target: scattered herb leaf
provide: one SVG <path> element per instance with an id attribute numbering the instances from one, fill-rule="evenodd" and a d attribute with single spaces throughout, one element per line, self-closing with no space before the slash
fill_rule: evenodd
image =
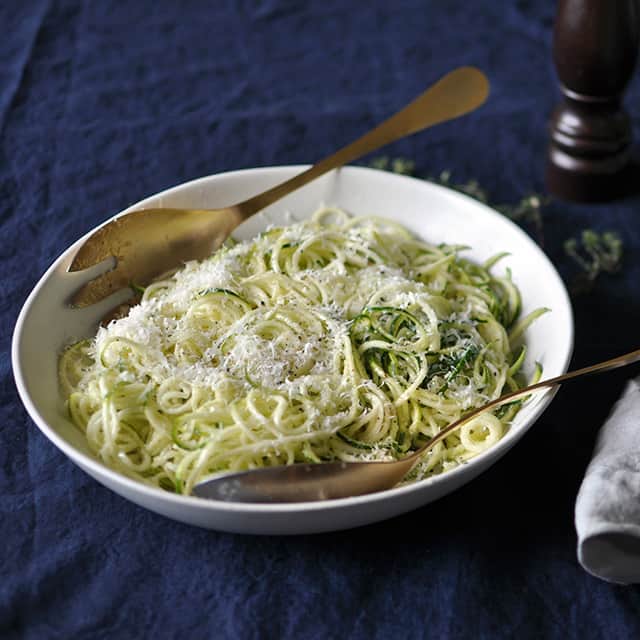
<path id="1" fill-rule="evenodd" d="M 530 225 L 534 230 L 540 245 L 544 247 L 543 221 L 542 208 L 550 203 L 550 198 L 541 196 L 537 194 L 531 194 L 521 199 L 516 205 L 503 204 L 496 207 L 500 212 L 513 221 Z"/>
<path id="2" fill-rule="evenodd" d="M 623 244 L 619 235 L 611 230 L 600 233 L 590 229 L 581 232 L 579 239 L 574 237 L 565 241 L 564 246 L 565 253 L 574 260 L 582 270 L 574 283 L 573 288 L 575 292 L 585 292 L 591 289 L 595 280 L 602 273 L 612 274 L 620 270 L 623 257 Z"/>
<path id="3" fill-rule="evenodd" d="M 390 158 L 389 156 L 379 156 L 371 160 L 369 166 L 376 169 L 390 171 L 397 174 L 412 176 L 415 176 L 415 162 L 407 158 L 401 157 Z"/>
<path id="4" fill-rule="evenodd" d="M 445 170 L 435 177 L 429 176 L 427 180 L 437 183 L 468 195 L 484 203 L 488 203 L 488 194 L 479 184 L 477 180 L 472 180 L 465 183 L 456 184 L 452 180 L 452 174 L 450 170 Z"/>

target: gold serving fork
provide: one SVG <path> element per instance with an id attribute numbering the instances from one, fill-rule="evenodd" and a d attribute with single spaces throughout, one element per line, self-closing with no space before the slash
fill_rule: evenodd
<path id="1" fill-rule="evenodd" d="M 447 74 L 401 110 L 361 137 L 291 179 L 237 204 L 219 209 L 193 209 L 155 208 L 135 210 L 112 220 L 98 229 L 81 245 L 68 270 L 80 271 L 115 258 L 113 267 L 80 287 L 72 296 L 70 302 L 72 306 L 82 307 L 96 303 L 117 291 L 135 284 L 145 286 L 161 275 L 180 267 L 186 261 L 203 259 L 216 251 L 234 229 L 251 216 L 318 177 L 399 139 L 434 125 L 454 119 L 474 110 L 484 103 L 489 93 L 489 84 L 485 75 L 474 67 L 461 67 Z"/>

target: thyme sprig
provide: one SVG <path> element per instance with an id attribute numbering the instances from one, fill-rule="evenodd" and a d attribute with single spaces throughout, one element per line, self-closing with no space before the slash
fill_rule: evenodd
<path id="1" fill-rule="evenodd" d="M 470 196 L 478 200 L 483 203 L 487 204 L 489 200 L 488 193 L 479 184 L 477 180 L 471 180 L 465 183 L 455 183 L 452 179 L 452 172 L 449 170 L 444 170 L 435 177 L 431 176 L 426 179 L 428 180 L 455 190 Z"/>
<path id="2" fill-rule="evenodd" d="M 407 158 L 399 157 L 379 156 L 372 159 L 368 166 L 376 169 L 389 171 L 398 174 L 412 176 L 416 177 L 415 170 L 415 162 Z"/>
<path id="3" fill-rule="evenodd" d="M 594 282 L 602 273 L 613 274 L 620 270 L 623 258 L 623 245 L 621 237 L 615 231 L 608 231 L 598 232 L 591 229 L 582 230 L 579 238 L 574 237 L 567 239 L 564 243 L 565 253 L 575 261 L 582 270 L 573 286 L 577 293 L 590 290 Z"/>
<path id="4" fill-rule="evenodd" d="M 543 207 L 550 203 L 550 198 L 539 195 L 534 193 L 526 196 L 517 203 L 513 205 L 505 204 L 496 206 L 496 209 L 512 220 L 516 222 L 530 225 L 533 229 L 537 238 L 539 244 L 544 247 L 543 217 L 542 213 Z"/>

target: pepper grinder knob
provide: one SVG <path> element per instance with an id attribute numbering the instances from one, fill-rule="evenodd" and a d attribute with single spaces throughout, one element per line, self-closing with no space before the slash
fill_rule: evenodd
<path id="1" fill-rule="evenodd" d="M 635 0 L 559 0 L 553 35 L 553 57 L 564 98 L 551 117 L 551 140 L 548 155 L 546 177 L 549 191 L 562 199 L 581 201 L 604 201 L 622 195 L 627 188 L 630 175 L 630 149 L 632 136 L 630 119 L 621 106 L 623 92 L 631 77 L 636 62 L 638 47 L 638 8 Z"/>

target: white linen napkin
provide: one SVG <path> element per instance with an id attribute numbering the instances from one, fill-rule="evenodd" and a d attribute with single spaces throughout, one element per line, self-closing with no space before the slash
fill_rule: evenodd
<path id="1" fill-rule="evenodd" d="M 611 582 L 627 584 L 640 582 L 640 381 L 631 380 L 598 435 L 592 459 L 588 467 L 577 497 L 575 512 L 575 523 L 578 536 L 578 560 L 587 571 L 595 576 Z"/>

